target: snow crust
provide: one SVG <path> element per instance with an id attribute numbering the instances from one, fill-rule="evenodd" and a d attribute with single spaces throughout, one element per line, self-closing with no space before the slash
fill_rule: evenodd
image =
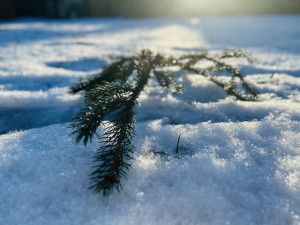
<path id="1" fill-rule="evenodd" d="M 300 224 L 300 66 L 300 15 L 284 16 L 266 16 L 177 19 L 85 19 L 64 21 L 23 19 L 0 23 L 0 131 L 11 133 L 0 135 L 0 224 L 173 224 Z M 223 91 L 204 79 L 192 74 L 176 74 L 177 80 L 185 85 L 184 95 L 171 95 L 153 80 L 139 98 L 140 105 L 136 109 L 135 159 L 127 179 L 122 182 L 124 190 L 120 193 L 116 192 L 107 198 L 93 194 L 88 188 L 93 156 L 98 146 L 97 140 L 86 147 L 73 145 L 69 135 L 68 122 L 82 104 L 82 94 L 68 95 L 68 87 L 87 75 L 100 71 L 101 67 L 123 54 L 133 53 L 144 48 L 149 48 L 155 52 L 176 55 L 208 47 L 214 54 L 228 47 L 243 48 L 256 58 L 257 62 L 251 66 L 242 60 L 232 62 L 240 66 L 247 79 L 256 85 L 261 93 L 259 102 L 242 102 L 227 98 Z M 179 154 L 175 154 L 176 143 L 181 133 Z M 103 128 L 99 128 L 100 136 Z"/>

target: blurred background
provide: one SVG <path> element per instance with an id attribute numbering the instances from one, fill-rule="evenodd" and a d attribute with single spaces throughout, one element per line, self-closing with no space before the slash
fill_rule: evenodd
<path id="1" fill-rule="evenodd" d="M 161 0 L 157 1 L 151 0 L 0 0 L 0 18 L 7 19 L 23 16 L 33 16 L 55 18 L 97 17 L 190 17 L 201 16 L 234 15 L 265 14 L 296 14 L 300 13 L 300 0 Z"/>

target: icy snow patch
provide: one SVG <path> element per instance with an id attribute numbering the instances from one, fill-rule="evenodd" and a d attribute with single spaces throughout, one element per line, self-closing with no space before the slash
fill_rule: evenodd
<path id="1" fill-rule="evenodd" d="M 88 175 L 93 164 L 91 160 L 97 145 L 96 141 L 87 147 L 73 145 L 68 135 L 71 131 L 64 125 L 53 125 L 48 127 L 3 135 L 0 138 L 0 200 L 0 224 L 152 224 L 300 224 L 300 183 L 299 164 L 300 154 L 299 121 L 293 121 L 291 115 L 285 114 L 278 116 L 271 114 L 261 121 L 229 123 L 201 123 L 193 125 L 169 125 L 167 119 L 137 123 L 137 136 L 134 140 L 136 151 L 128 179 L 122 181 L 124 189 L 121 193 L 114 192 L 108 199 L 88 191 L 89 181 Z M 175 154 L 177 139 L 181 132 L 180 154 Z M 168 155 L 154 154 L 162 151 Z"/>
<path id="2" fill-rule="evenodd" d="M 269 16 L 187 19 L 89 19 L 68 21 L 36 20 L 17 20 L 0 24 L 0 133 L 70 121 L 82 103 L 82 95 L 68 95 L 68 87 L 87 75 L 100 71 L 102 66 L 125 54 L 131 54 L 143 48 L 175 56 L 209 47 L 212 53 L 218 53 L 229 47 L 243 47 L 258 60 L 251 66 L 243 60 L 237 60 L 232 63 L 240 66 L 247 79 L 257 86 L 261 94 L 258 102 L 240 102 L 226 97 L 224 91 L 200 76 L 175 72 L 175 79 L 184 85 L 185 93 L 181 95 L 172 95 L 153 80 L 139 98 L 139 105 L 136 109 L 137 133 L 134 143 L 136 147 L 134 160 L 127 180 L 123 181 L 123 193 L 115 193 L 108 198 L 95 195 L 88 190 L 92 159 L 98 145 L 96 140 L 86 148 L 73 145 L 68 135 L 71 131 L 68 124 L 54 125 L 42 128 L 0 135 L 0 224 L 184 224 L 300 224 L 299 124 L 300 120 L 300 68 L 299 15 L 284 16 Z M 175 154 L 176 143 L 180 134 L 179 154 Z"/>

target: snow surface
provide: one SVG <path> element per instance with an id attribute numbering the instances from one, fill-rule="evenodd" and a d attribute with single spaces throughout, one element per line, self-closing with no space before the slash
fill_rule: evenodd
<path id="1" fill-rule="evenodd" d="M 184 19 L 108 19 L 52 20 L 22 19 L 0 23 L 0 132 L 10 132 L 0 136 L 0 224 L 159 224 L 300 224 L 300 15 L 280 16 L 222 17 Z M 253 82 L 262 93 L 258 102 L 242 102 L 227 98 L 223 91 L 204 79 L 192 74 L 176 74 L 177 80 L 185 85 L 185 94 L 173 96 L 152 81 L 139 98 L 140 105 L 136 110 L 136 135 L 134 142 L 136 149 L 128 179 L 123 181 L 122 193 L 115 192 L 106 199 L 88 190 L 93 155 L 98 145 L 96 140 L 85 148 L 81 145 L 74 146 L 68 134 L 72 131 L 68 128 L 70 119 L 82 104 L 82 95 L 68 95 L 68 87 L 87 75 L 97 72 L 117 56 L 132 53 L 144 48 L 149 48 L 155 52 L 176 55 L 208 47 L 214 54 L 229 47 L 243 48 L 258 60 L 253 66 L 242 60 L 232 62 L 239 65 L 249 81 Z M 179 134 L 181 134 L 179 154 L 174 154 Z"/>

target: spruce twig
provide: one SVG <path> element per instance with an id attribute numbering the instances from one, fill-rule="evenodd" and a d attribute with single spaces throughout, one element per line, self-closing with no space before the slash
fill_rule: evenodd
<path id="1" fill-rule="evenodd" d="M 135 134 L 135 130 L 134 109 L 137 104 L 137 99 L 147 84 L 149 79 L 153 77 L 157 79 L 159 85 L 166 88 L 172 93 L 182 93 L 183 89 L 182 85 L 175 82 L 173 74 L 166 71 L 166 68 L 170 66 L 176 66 L 180 69 L 200 75 L 211 81 L 223 89 L 229 95 L 235 96 L 239 100 L 248 101 L 256 100 L 258 93 L 254 86 L 245 80 L 239 69 L 223 61 L 228 58 L 245 58 L 252 63 L 252 58 L 247 55 L 243 50 L 230 50 L 223 51 L 221 55 L 209 56 L 208 51 L 201 51 L 198 53 L 184 55 L 178 58 L 164 56 L 159 54 L 155 55 L 150 50 L 144 50 L 134 56 L 122 58 L 103 69 L 102 72 L 80 82 L 69 89 L 72 94 L 81 91 L 85 91 L 85 95 L 84 100 L 86 105 L 73 119 L 71 126 L 74 130 L 70 135 L 73 136 L 75 144 L 81 141 L 86 145 L 88 141 L 92 141 L 94 134 L 100 138 L 100 146 L 97 151 L 94 158 L 95 166 L 91 175 L 91 187 L 95 192 L 99 192 L 107 197 L 115 188 L 119 191 L 122 189 L 121 180 L 126 177 L 127 170 L 130 168 L 130 161 L 133 157 L 133 153 L 134 147 L 132 143 L 132 139 Z M 232 75 L 230 81 L 222 80 L 214 73 L 220 74 L 226 71 Z M 213 66 L 203 69 L 196 67 L 203 60 L 207 60 L 211 62 Z M 104 129 L 102 136 L 99 136 L 96 131 L 102 123 Z M 238 90 L 236 82 L 240 82 L 245 94 Z M 179 152 L 180 133 L 177 143 L 176 153 Z"/>
<path id="2" fill-rule="evenodd" d="M 103 140 L 104 146 L 100 147 L 97 152 L 94 161 L 100 163 L 91 174 L 92 184 L 90 188 L 97 192 L 102 192 L 104 196 L 109 195 L 115 187 L 119 192 L 122 187 L 120 181 L 122 177 L 126 179 L 126 170 L 130 168 L 129 160 L 132 159 L 133 147 L 131 139 L 133 138 L 135 130 L 134 129 L 134 107 L 137 103 L 136 100 L 148 81 L 152 67 L 152 61 L 151 54 L 147 52 L 141 54 L 140 60 L 138 60 L 136 70 L 136 77 L 135 86 L 130 94 L 124 97 L 128 99 L 120 98 L 122 105 L 114 115 L 112 121 L 112 123 L 105 127 L 105 132 L 103 136 Z"/>
<path id="3" fill-rule="evenodd" d="M 88 79 L 84 79 L 74 86 L 71 87 L 69 91 L 71 93 L 76 93 L 80 91 L 86 91 L 90 90 L 95 87 L 106 83 L 107 82 L 114 82 L 118 80 L 121 81 L 125 82 L 127 79 L 132 73 L 134 69 L 134 62 L 132 57 L 127 57 L 129 58 L 123 58 L 120 60 L 111 64 L 103 69 L 101 73 L 98 73 L 93 75 Z"/>

